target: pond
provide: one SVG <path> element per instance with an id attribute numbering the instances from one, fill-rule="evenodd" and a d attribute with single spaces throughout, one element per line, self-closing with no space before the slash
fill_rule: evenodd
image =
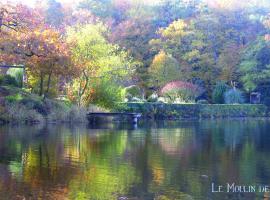
<path id="1" fill-rule="evenodd" d="M 258 199 L 262 199 L 270 182 L 270 120 L 239 120 L 206 121 L 166 122 L 147 122 L 139 124 L 137 128 L 112 124 L 96 127 L 62 125 L 14 126 L 0 126 L 0 199 L 71 199 L 112 200 L 116 199 L 127 200 L 189 200 Z M 233 184 L 247 187 L 244 192 L 233 188 Z M 255 191 L 248 191 L 248 187 L 255 186 Z M 226 191 L 229 184 L 231 191 Z M 219 186 L 221 187 L 221 191 L 217 192 Z"/>

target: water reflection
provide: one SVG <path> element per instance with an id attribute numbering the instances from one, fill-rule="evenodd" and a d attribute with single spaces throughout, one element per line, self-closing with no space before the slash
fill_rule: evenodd
<path id="1" fill-rule="evenodd" d="M 143 123 L 136 129 L 127 126 L 109 125 L 97 127 L 53 125 L 49 126 L 19 127 L 4 126 L 0 127 L 0 199 L 79 199 L 102 200 L 123 199 L 142 200 L 155 199 L 159 200 L 192 199 L 204 200 L 211 199 L 263 199 L 263 193 L 258 192 L 249 194 L 215 193 L 211 193 L 211 182 L 222 185 L 233 182 L 246 185 L 263 184 L 270 184 L 270 162 L 269 158 L 270 148 L 269 121 L 261 120 L 238 121 L 232 120 L 230 121 L 170 122 Z"/>

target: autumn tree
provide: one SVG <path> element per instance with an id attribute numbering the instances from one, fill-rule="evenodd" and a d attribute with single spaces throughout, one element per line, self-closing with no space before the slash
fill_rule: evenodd
<path id="1" fill-rule="evenodd" d="M 1 62 L 4 63 L 16 65 L 25 65 L 28 79 L 28 85 L 32 90 L 40 95 L 46 95 L 50 94 L 53 79 L 59 79 L 64 76 L 70 75 L 70 66 L 68 49 L 64 42 L 61 33 L 48 26 L 45 21 L 45 17 L 37 10 L 18 5 L 14 7 L 7 5 L 11 11 L 6 13 L 2 16 L 12 21 L 12 23 L 6 20 L 2 20 L 6 28 L 11 27 L 11 28 L 5 30 L 4 37 L 1 37 L 1 52 L 2 58 Z"/>
<path id="2" fill-rule="evenodd" d="M 29 78 L 29 87 L 35 90 L 38 83 L 38 91 L 39 95 L 44 95 L 48 96 L 52 87 L 52 82 L 56 79 L 58 83 L 65 80 L 65 78 L 72 76 L 74 70 L 70 61 L 70 54 L 68 46 L 65 43 L 59 32 L 53 29 L 48 28 L 44 30 L 37 30 L 31 34 L 27 34 L 24 38 L 22 43 L 24 51 L 28 53 L 26 57 L 27 71 Z M 54 87 L 59 87 L 59 84 L 55 84 Z"/>
<path id="3" fill-rule="evenodd" d="M 105 36 L 108 32 L 106 26 L 99 24 L 94 25 L 90 23 L 89 25 L 74 27 L 76 28 L 72 28 L 68 31 L 68 35 L 67 42 L 71 45 L 72 57 L 73 61 L 77 67 L 77 78 L 72 81 L 70 86 L 73 99 L 80 105 L 87 105 L 92 102 L 90 102 L 91 96 L 94 92 L 91 88 L 91 84 L 101 79 L 105 79 L 110 80 L 112 84 L 123 79 L 123 77 L 128 75 L 128 73 L 134 68 L 134 64 L 126 52 L 123 51 L 116 45 L 109 43 Z"/>
<path id="4" fill-rule="evenodd" d="M 186 20 L 180 19 L 173 22 L 168 26 L 159 30 L 159 38 L 151 40 L 152 49 L 156 54 L 159 50 L 163 50 L 173 56 L 180 64 L 183 76 L 188 80 L 185 81 L 195 82 L 207 89 L 209 98 L 214 84 L 219 80 L 230 82 L 238 79 L 237 68 L 240 61 L 240 52 L 245 48 L 249 41 L 253 41 L 256 36 L 258 29 L 262 31 L 264 30 L 263 26 L 257 21 L 253 21 L 249 20 L 247 15 L 232 12 L 220 13 L 212 11 L 205 13 L 201 13 L 197 18 Z M 246 28 L 247 23 L 249 27 L 248 32 Z"/>
<path id="5" fill-rule="evenodd" d="M 181 72 L 179 64 L 177 60 L 170 55 L 165 53 L 166 52 L 162 51 L 160 53 L 155 56 L 152 62 L 152 63 L 148 69 L 149 75 L 149 86 L 152 87 L 159 88 L 160 86 L 164 86 L 167 83 L 174 80 L 178 80 L 182 78 L 181 76 Z"/>
<path id="6" fill-rule="evenodd" d="M 47 8 L 45 12 L 45 17 L 46 23 L 54 27 L 58 27 L 58 29 L 63 22 L 64 16 L 64 15 L 61 3 L 58 2 L 54 0 L 47 0 Z"/>

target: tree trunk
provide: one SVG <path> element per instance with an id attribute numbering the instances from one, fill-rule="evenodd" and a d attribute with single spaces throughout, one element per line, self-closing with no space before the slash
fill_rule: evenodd
<path id="1" fill-rule="evenodd" d="M 39 92 L 39 96 L 42 96 L 44 92 L 43 91 L 43 86 L 44 80 L 43 73 L 41 73 L 40 76 L 40 81 Z"/>
<path id="2" fill-rule="evenodd" d="M 47 88 L 46 93 L 46 98 L 48 96 L 50 89 L 51 81 L 52 71 L 50 71 L 50 74 L 48 76 Z"/>
<path id="3" fill-rule="evenodd" d="M 88 86 L 89 81 L 89 77 L 88 79 L 86 72 L 83 72 L 83 74 L 85 78 L 86 82 L 82 90 L 81 89 L 81 85 L 80 83 L 79 97 L 78 105 L 80 108 L 81 104 L 81 101 L 82 97 L 84 94 Z"/>

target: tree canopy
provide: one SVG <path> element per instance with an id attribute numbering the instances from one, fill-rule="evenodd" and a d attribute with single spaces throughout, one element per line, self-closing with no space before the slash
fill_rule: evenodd
<path id="1" fill-rule="evenodd" d="M 37 5 L 33 7 L 29 7 L 19 4 L 0 4 L 0 62 L 4 64 L 25 65 L 28 76 L 28 87 L 41 95 L 48 95 L 71 94 L 70 98 L 81 104 L 89 104 L 94 89 L 90 86 L 98 85 L 97 79 L 103 84 L 110 82 L 123 88 L 132 85 L 139 85 L 147 96 L 152 88 L 160 89 L 170 81 L 183 81 L 198 85 L 206 91 L 205 97 L 210 101 L 215 85 L 221 81 L 228 85 L 232 84 L 247 93 L 255 91 L 266 91 L 269 84 L 269 60 L 270 20 L 269 16 L 270 8 L 268 1 L 259 2 L 255 0 L 249 0 L 244 3 L 235 0 L 225 1 L 221 0 L 207 1 L 162 0 L 154 3 L 149 1 L 97 0 L 81 0 L 76 7 L 53 0 L 44 1 L 46 6 Z"/>

